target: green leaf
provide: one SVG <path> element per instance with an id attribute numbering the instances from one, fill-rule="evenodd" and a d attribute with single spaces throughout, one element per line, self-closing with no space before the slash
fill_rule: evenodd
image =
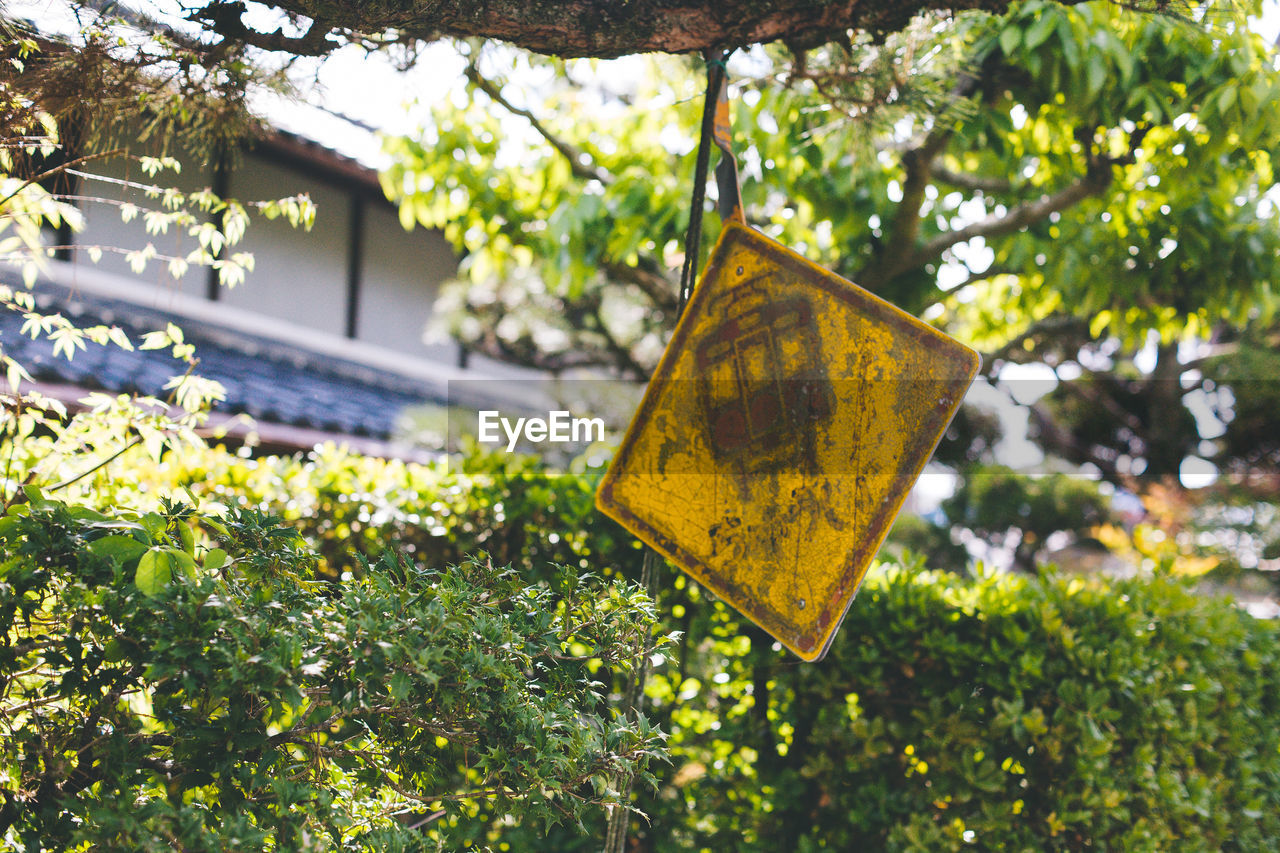
<path id="1" fill-rule="evenodd" d="M 124 659 L 125 655 L 125 651 L 123 643 L 117 638 L 113 638 L 105 644 L 103 651 L 103 657 L 106 662 L 111 663 L 117 663 Z"/>
<path id="2" fill-rule="evenodd" d="M 412 679 L 406 674 L 402 672 L 397 672 L 391 677 L 389 685 L 391 695 L 393 699 L 402 700 L 409 696 L 412 686 Z"/>
<path id="3" fill-rule="evenodd" d="M 195 543 L 194 532 L 188 525 L 180 523 L 177 527 L 178 536 L 182 546 L 182 550 L 189 555 L 194 555 Z"/>
<path id="4" fill-rule="evenodd" d="M 135 584 L 144 595 L 155 596 L 172 581 L 172 564 L 170 556 L 171 549 L 153 547 L 143 554 L 139 561 L 135 576 Z"/>
<path id="5" fill-rule="evenodd" d="M 225 538 L 231 538 L 231 533 L 225 524 L 219 520 L 209 517 L 201 517 L 200 522 L 214 532 Z"/>
<path id="6" fill-rule="evenodd" d="M 1220 114 L 1225 114 L 1235 104 L 1238 92 L 1235 84 L 1228 84 L 1223 87 L 1220 92 L 1217 99 L 1217 106 Z"/>
<path id="7" fill-rule="evenodd" d="M 1105 64 L 1097 59 L 1095 59 L 1089 62 L 1086 72 L 1087 82 L 1087 91 L 1090 96 L 1098 95 L 1106 81 L 1107 71 Z"/>
<path id="8" fill-rule="evenodd" d="M 1022 39 L 1022 32 L 1015 27 L 1010 26 L 1001 32 L 999 39 L 1000 46 L 1002 51 L 1006 56 L 1010 56 L 1018 46 Z"/>
<path id="9" fill-rule="evenodd" d="M 1078 67 L 1081 57 L 1081 52 L 1079 44 L 1076 40 L 1074 30 L 1068 17 L 1064 15 L 1057 18 L 1057 27 L 1064 58 L 1069 69 L 1075 71 Z"/>
<path id="10" fill-rule="evenodd" d="M 1035 21 L 1027 32 L 1025 39 L 1025 44 L 1028 50 L 1034 50 L 1046 41 L 1056 27 L 1057 21 L 1055 16 L 1041 11 L 1037 16 Z"/>
<path id="11" fill-rule="evenodd" d="M 192 555 L 183 550 L 175 548 L 165 548 L 170 560 L 171 570 L 183 577 L 193 581 L 197 577 L 195 560 Z"/>
<path id="12" fill-rule="evenodd" d="M 145 544 L 130 536 L 115 534 L 98 539 L 88 544 L 88 550 L 92 553 L 102 556 L 107 556 L 122 564 L 127 564 L 138 558 L 148 548 Z"/>
<path id="13" fill-rule="evenodd" d="M 167 522 L 164 517 L 157 513 L 153 512 L 149 512 L 142 516 L 141 523 L 147 532 L 153 540 L 158 540 L 164 538 Z"/>
<path id="14" fill-rule="evenodd" d="M 204 560 L 204 569 L 209 572 L 216 572 L 223 568 L 227 563 L 229 558 L 227 552 L 220 548 L 212 548 L 206 554 Z"/>

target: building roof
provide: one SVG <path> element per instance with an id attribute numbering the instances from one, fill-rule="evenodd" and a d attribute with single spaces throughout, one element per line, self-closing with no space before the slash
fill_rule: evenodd
<path id="1" fill-rule="evenodd" d="M 363 438 L 385 443 L 393 438 L 396 422 L 406 408 L 430 404 L 446 405 L 441 389 L 386 370 L 216 324 L 97 295 L 74 293 L 59 285 L 42 283 L 37 290 L 37 305 L 43 313 L 60 313 L 80 327 L 102 324 L 119 326 L 136 345 L 145 333 L 177 323 L 199 358 L 196 374 L 223 384 L 228 396 L 214 411 L 226 415 L 246 414 L 262 423 L 296 428 L 294 442 L 283 438 L 270 444 L 308 446 L 323 438 Z M 0 311 L 0 348 L 26 367 L 38 384 L 60 387 L 59 397 L 80 396 L 92 390 L 166 398 L 165 383 L 187 369 L 166 350 L 131 350 L 89 343 L 70 360 L 53 352 L 53 343 L 43 336 L 35 340 L 20 333 L 25 319 L 15 311 Z"/>

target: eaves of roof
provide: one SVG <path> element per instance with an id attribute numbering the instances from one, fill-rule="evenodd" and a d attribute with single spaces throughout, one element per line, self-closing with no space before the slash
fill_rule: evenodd
<path id="1" fill-rule="evenodd" d="M 270 434 L 299 450 L 326 439 L 349 439 L 368 450 L 391 441 L 400 414 L 409 407 L 447 404 L 440 391 L 407 377 L 290 344 L 98 296 L 74 294 L 59 285 L 41 284 L 37 291 L 38 309 L 46 313 L 60 313 L 78 326 L 118 325 L 136 345 L 146 332 L 165 328 L 170 321 L 181 325 L 186 341 L 195 347 L 198 376 L 222 383 L 227 398 L 214 407 L 220 420 L 246 414 L 259 423 L 259 436 Z M 54 344 L 42 335 L 34 339 L 21 333 L 25 318 L 16 311 L 0 311 L 0 349 L 26 367 L 34 379 L 63 399 L 94 391 L 166 398 L 169 380 L 187 369 L 166 350 L 131 350 L 88 343 L 70 359 L 54 353 Z"/>
<path id="2" fill-rule="evenodd" d="M 269 131 L 266 135 L 250 142 L 248 147 L 253 153 L 324 180 L 354 189 L 390 206 L 383 192 L 377 171 L 365 165 L 358 160 L 302 135 L 277 128 Z"/>

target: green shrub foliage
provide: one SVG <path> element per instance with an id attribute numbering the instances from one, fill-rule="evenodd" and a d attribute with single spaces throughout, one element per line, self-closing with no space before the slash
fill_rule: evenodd
<path id="1" fill-rule="evenodd" d="M 649 677 L 646 715 L 668 734 L 669 757 L 652 789 L 640 786 L 631 834 L 637 850 L 1043 850 L 1192 851 L 1280 849 L 1280 643 L 1276 627 L 1164 575 L 1125 581 L 1033 575 L 967 577 L 909 565 L 873 569 L 826 660 L 802 664 L 670 568 L 660 577 L 658 611 L 666 628 L 684 633 Z M 598 468 L 554 472 L 517 457 L 477 455 L 436 468 L 370 460 L 328 448 L 308 458 L 245 460 L 223 455 L 191 456 L 116 488 L 160 492 L 188 485 L 206 500 L 283 513 L 326 559 L 328 576 L 351 570 L 358 586 L 373 582 L 354 554 L 412 553 L 437 566 L 471 555 L 516 567 L 526 583 L 551 583 L 553 562 L 624 578 L 638 576 L 641 551 L 630 537 L 591 508 Z M 464 829 L 499 850 L 595 850 L 603 833 L 601 813 L 587 813 L 585 828 L 505 823 L 477 809 Z"/>
<path id="2" fill-rule="evenodd" d="M 1159 578 L 1119 582 L 1015 576 L 963 579 L 951 574 L 882 567 L 866 581 L 825 661 L 802 665 L 756 642 L 712 639 L 703 648 L 714 649 L 682 683 L 661 673 L 653 686 L 670 721 L 676 765 L 648 807 L 655 817 L 650 834 L 654 850 L 962 850 L 1250 851 L 1280 848 L 1280 644 L 1274 624 L 1259 622 L 1223 600 L 1202 599 L 1180 582 Z"/>
<path id="3" fill-rule="evenodd" d="M 295 532 L 255 510 L 234 510 L 222 518 L 197 514 L 189 505 L 164 501 L 161 512 L 103 512 L 47 500 L 33 490 L 0 521 L 0 835 L 6 849 L 201 850 L 392 850 L 463 846 L 492 821 L 533 824 L 538 833 L 561 821 L 576 825 L 591 809 L 608 804 L 618 774 L 640 772 L 661 750 L 661 736 L 643 720 L 611 714 L 598 673 L 625 672 L 653 651 L 651 604 L 637 588 L 559 568 L 538 585 L 487 560 L 466 561 L 446 570 L 427 569 L 390 553 L 336 584 L 316 577 L 317 557 Z"/>
<path id="4" fill-rule="evenodd" d="M 188 488 L 205 501 L 275 513 L 299 530 L 322 558 L 321 573 L 335 579 L 342 571 L 360 572 L 360 557 L 375 559 L 387 550 L 407 555 L 430 565 L 450 565 L 479 554 L 538 579 L 550 565 L 568 565 L 609 577 L 619 573 L 638 577 L 642 558 L 640 543 L 594 509 L 594 487 L 603 468 L 577 464 L 572 471 L 549 470 L 530 457 L 478 452 L 429 466 L 364 457 L 327 444 L 306 457 L 243 458 L 220 450 L 171 457 L 159 466 L 136 456 L 128 480 L 112 477 L 110 472 L 80 482 L 79 500 L 138 505 Z"/>

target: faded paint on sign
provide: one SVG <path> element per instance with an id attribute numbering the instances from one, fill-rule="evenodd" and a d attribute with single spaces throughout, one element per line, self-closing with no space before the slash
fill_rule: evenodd
<path id="1" fill-rule="evenodd" d="M 891 523 L 957 409 L 980 364 L 976 353 L 895 307 L 748 228 L 729 222 L 664 354 L 615 459 L 599 488 L 596 505 L 807 661 L 824 655 Z"/>

